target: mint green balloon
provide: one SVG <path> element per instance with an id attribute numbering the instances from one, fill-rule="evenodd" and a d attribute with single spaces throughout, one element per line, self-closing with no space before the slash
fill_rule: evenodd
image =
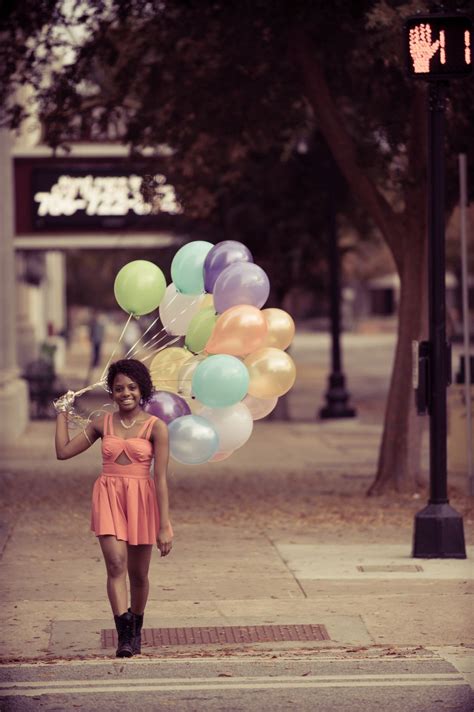
<path id="1" fill-rule="evenodd" d="M 158 307 L 164 295 L 166 287 L 166 280 L 160 268 L 152 262 L 145 260 L 135 260 L 122 267 L 116 277 L 114 284 L 114 291 L 115 297 L 120 307 L 130 314 L 138 316 L 150 313 Z"/>
<path id="2" fill-rule="evenodd" d="M 199 294 L 204 292 L 204 275 L 203 268 L 205 259 L 208 253 L 214 246 L 211 242 L 197 240 L 186 244 L 178 250 L 173 259 L 171 266 L 171 272 L 172 280 L 177 290 L 184 294 Z"/>
<path id="3" fill-rule="evenodd" d="M 241 401 L 247 392 L 249 383 L 249 373 L 244 363 L 234 356 L 217 354 L 209 356 L 198 365 L 192 377 L 192 392 L 196 399 L 208 407 L 226 407 Z"/>
<path id="4" fill-rule="evenodd" d="M 197 354 L 203 351 L 213 331 L 218 316 L 215 312 L 214 307 L 206 307 L 195 314 L 190 323 L 187 329 L 185 339 L 185 346 L 194 353 Z"/>

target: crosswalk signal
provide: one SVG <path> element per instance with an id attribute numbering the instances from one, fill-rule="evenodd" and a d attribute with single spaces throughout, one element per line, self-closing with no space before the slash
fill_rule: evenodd
<path id="1" fill-rule="evenodd" d="M 404 26 L 405 48 L 407 69 L 410 76 L 431 80 L 447 80 L 466 76 L 471 73 L 473 60 L 472 31 L 472 24 L 468 16 L 439 13 L 435 14 L 411 16 L 407 19 Z"/>

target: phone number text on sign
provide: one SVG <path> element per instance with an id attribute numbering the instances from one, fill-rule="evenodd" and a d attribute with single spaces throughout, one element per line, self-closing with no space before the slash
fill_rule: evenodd
<path id="1" fill-rule="evenodd" d="M 140 192 L 142 177 L 137 175 L 123 176 L 94 176 L 90 175 L 77 177 L 66 175 L 61 175 L 49 191 L 40 191 L 34 194 L 34 200 L 38 205 L 37 216 L 71 216 L 80 211 L 89 216 L 125 216 L 130 212 L 140 216 L 149 215 L 152 211 L 152 206 L 145 202 Z M 159 174 L 153 177 L 158 185 L 157 192 L 160 212 L 175 214 L 183 211 L 176 198 L 174 187 L 167 184 L 165 176 Z"/>

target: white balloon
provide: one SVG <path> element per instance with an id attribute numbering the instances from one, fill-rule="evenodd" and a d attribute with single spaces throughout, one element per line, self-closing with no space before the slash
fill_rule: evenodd
<path id="1" fill-rule="evenodd" d="M 242 446 L 249 438 L 253 429 L 253 420 L 249 410 L 242 401 L 231 406 L 213 408 L 205 405 L 199 412 L 199 415 L 209 421 L 214 427 L 219 437 L 219 452 L 225 452 L 233 451 Z"/>
<path id="2" fill-rule="evenodd" d="M 170 283 L 166 289 L 165 294 L 159 306 L 159 313 L 161 321 L 168 334 L 173 335 L 185 335 L 192 318 L 201 308 L 203 299 L 206 298 L 204 294 L 195 295 L 183 294 L 177 291 L 174 283 Z"/>
<path id="3" fill-rule="evenodd" d="M 252 395 L 247 394 L 242 402 L 247 406 L 252 416 L 253 420 L 257 420 L 263 418 L 273 411 L 279 398 L 275 396 L 268 398 L 258 398 Z"/>

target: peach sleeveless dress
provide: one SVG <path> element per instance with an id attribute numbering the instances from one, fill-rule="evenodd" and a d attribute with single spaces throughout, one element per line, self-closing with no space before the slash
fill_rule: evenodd
<path id="1" fill-rule="evenodd" d="M 153 443 L 149 440 L 156 417 L 152 416 L 145 422 L 137 436 L 125 439 L 114 434 L 112 415 L 106 414 L 104 421 L 104 433 L 102 441 L 103 470 L 94 484 L 92 494 L 91 529 L 97 536 L 110 534 L 133 545 L 142 544 L 156 544 L 159 527 L 159 512 L 154 479 L 150 475 L 150 468 L 153 457 Z M 118 464 L 116 461 L 123 452 L 130 460 L 130 464 Z"/>

